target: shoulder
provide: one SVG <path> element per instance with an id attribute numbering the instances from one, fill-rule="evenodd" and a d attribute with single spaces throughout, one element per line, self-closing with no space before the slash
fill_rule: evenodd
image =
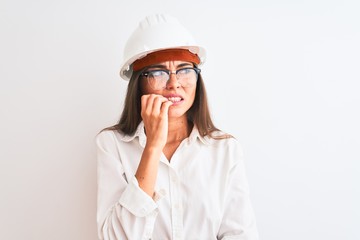
<path id="1" fill-rule="evenodd" d="M 208 136 L 205 136 L 204 139 L 209 147 L 212 148 L 216 149 L 217 152 L 221 152 L 221 155 L 226 156 L 230 159 L 234 160 L 238 160 L 243 158 L 243 149 L 239 141 L 234 137 L 233 136 L 221 131 L 217 131 L 213 133 L 212 137 Z"/>
<path id="2" fill-rule="evenodd" d="M 103 148 L 106 146 L 116 145 L 116 142 L 125 137 L 125 134 L 121 132 L 114 130 L 104 130 L 102 131 L 96 135 L 95 140 L 98 147 L 102 147 Z"/>
<path id="3" fill-rule="evenodd" d="M 97 143 L 99 141 L 101 142 L 106 141 L 114 137 L 116 133 L 117 134 L 120 134 L 117 131 L 113 130 L 103 130 L 96 135 L 96 139 Z"/>
<path id="4" fill-rule="evenodd" d="M 224 146 L 233 147 L 239 147 L 240 144 L 239 143 L 237 139 L 231 135 L 225 132 L 218 130 L 216 131 L 214 131 L 211 136 L 208 135 L 203 138 L 208 145 L 215 146 L 219 146 L 226 147 Z"/>

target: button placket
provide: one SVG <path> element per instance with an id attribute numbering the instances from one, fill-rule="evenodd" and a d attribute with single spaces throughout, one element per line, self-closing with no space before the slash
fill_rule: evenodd
<path id="1" fill-rule="evenodd" d="M 170 168 L 170 187 L 171 207 L 172 231 L 173 239 L 182 239 L 183 226 L 183 219 L 180 200 L 180 189 L 179 180 L 176 173 L 174 169 Z"/>

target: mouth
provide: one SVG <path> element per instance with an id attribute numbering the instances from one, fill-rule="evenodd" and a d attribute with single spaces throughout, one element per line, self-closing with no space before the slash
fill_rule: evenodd
<path id="1" fill-rule="evenodd" d="M 185 99 L 180 95 L 178 94 L 171 94 L 163 96 L 168 99 L 170 101 L 175 104 L 175 103 L 179 103 Z"/>
<path id="2" fill-rule="evenodd" d="M 175 103 L 179 102 L 183 100 L 183 98 L 179 97 L 168 97 L 167 99 L 172 102 Z"/>

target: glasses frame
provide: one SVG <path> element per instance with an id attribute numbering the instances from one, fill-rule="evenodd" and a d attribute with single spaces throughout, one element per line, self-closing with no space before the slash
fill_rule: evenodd
<path id="1" fill-rule="evenodd" d="M 196 67 L 183 67 L 185 68 L 176 69 L 178 70 L 171 71 L 167 69 L 160 69 L 152 70 L 148 71 L 146 70 L 140 74 L 140 76 L 145 77 L 148 82 L 149 82 L 148 78 L 150 73 L 159 71 L 166 72 L 168 75 L 169 76 L 166 82 L 165 87 L 157 89 L 155 89 L 150 83 L 149 86 L 154 90 L 158 90 L 165 89 L 169 80 L 170 80 L 171 76 L 171 74 L 175 74 L 177 81 L 178 79 L 177 74 L 178 72 L 183 70 L 190 69 L 194 70 L 196 74 L 196 83 L 199 75 L 201 71 L 202 70 Z M 185 87 L 181 85 L 182 84 L 179 84 L 183 87 Z"/>

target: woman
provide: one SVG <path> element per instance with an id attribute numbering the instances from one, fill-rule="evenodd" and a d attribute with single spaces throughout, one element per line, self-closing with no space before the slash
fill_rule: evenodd
<path id="1" fill-rule="evenodd" d="M 119 123 L 102 131 L 97 137 L 98 155 L 98 229 L 100 239 L 110 240 L 115 239 L 241 239 L 248 240 L 258 239 L 254 218 L 248 194 L 248 189 L 241 151 L 235 139 L 219 131 L 212 122 L 210 117 L 205 90 L 199 67 L 205 60 L 205 51 L 195 43 L 189 32 L 175 18 L 165 15 L 154 15 L 145 18 L 129 39 L 124 51 L 125 59 L 120 75 L 129 82 L 124 108 Z"/>

